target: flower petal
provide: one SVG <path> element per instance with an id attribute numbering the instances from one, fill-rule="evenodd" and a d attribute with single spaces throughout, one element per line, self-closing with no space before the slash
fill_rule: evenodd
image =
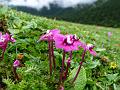
<path id="1" fill-rule="evenodd" d="M 16 42 L 16 40 L 15 39 L 11 37 L 10 41 L 12 42 Z"/>
<path id="2" fill-rule="evenodd" d="M 98 54 L 93 50 L 92 49 L 88 51 L 90 51 L 90 55 L 91 53 L 94 57 L 95 56 Z"/>

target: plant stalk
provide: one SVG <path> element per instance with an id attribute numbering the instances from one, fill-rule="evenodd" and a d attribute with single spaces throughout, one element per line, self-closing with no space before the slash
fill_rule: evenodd
<path id="1" fill-rule="evenodd" d="M 1 58 L 2 57 L 1 61 L 2 60 L 4 59 L 4 57 L 5 49 L 3 49 L 2 54 Z"/>
<path id="2" fill-rule="evenodd" d="M 50 77 L 52 74 L 52 66 L 51 53 L 51 41 L 48 41 L 48 45 L 49 53 L 49 63 L 50 73 Z"/>
<path id="3" fill-rule="evenodd" d="M 19 78 L 17 72 L 16 73 L 17 68 L 15 67 L 13 67 L 13 71 L 15 79 L 18 80 L 19 80 Z"/>
<path id="4" fill-rule="evenodd" d="M 65 75 L 64 79 L 68 78 L 67 77 L 69 67 L 70 68 L 72 56 L 72 52 L 71 50 L 69 57 L 67 64 L 66 71 L 65 70 Z"/>
<path id="5" fill-rule="evenodd" d="M 64 73 L 64 68 L 65 56 L 66 53 L 64 49 L 63 52 L 63 56 L 62 63 L 62 67 L 60 73 L 60 84 L 62 82 L 62 78 Z"/>
<path id="6" fill-rule="evenodd" d="M 86 48 L 83 52 L 82 57 L 82 59 L 80 63 L 79 62 L 79 66 L 76 74 L 72 82 L 73 84 L 77 78 L 78 75 L 81 69 L 82 65 L 83 64 L 86 52 Z"/>
<path id="7" fill-rule="evenodd" d="M 53 60 L 54 70 L 56 69 L 56 64 L 54 54 L 54 50 L 53 41 L 51 41 L 51 45 L 52 57 Z"/>

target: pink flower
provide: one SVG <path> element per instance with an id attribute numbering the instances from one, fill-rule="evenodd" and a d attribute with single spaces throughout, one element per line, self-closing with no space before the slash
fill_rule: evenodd
<path id="1" fill-rule="evenodd" d="M 14 67 L 16 68 L 20 66 L 20 61 L 19 60 L 15 60 L 13 64 L 13 68 Z"/>
<path id="2" fill-rule="evenodd" d="M 48 41 L 48 40 L 53 41 L 54 39 L 54 37 L 55 35 L 60 33 L 60 30 L 54 29 L 52 30 L 47 30 L 46 34 L 41 36 L 39 40 L 39 41 L 43 40 Z"/>
<path id="3" fill-rule="evenodd" d="M 60 30 L 54 29 L 53 30 L 49 30 L 45 33 L 47 34 L 42 35 L 39 39 L 38 42 L 42 40 L 47 41 L 48 41 L 48 45 L 49 55 L 49 65 L 50 71 L 50 75 L 52 75 L 52 63 L 53 61 L 54 69 L 56 68 L 56 65 L 54 57 L 54 48 L 53 44 L 54 40 L 54 36 L 60 33 Z"/>
<path id="4" fill-rule="evenodd" d="M 59 90 L 64 90 L 64 88 L 61 84 Z"/>
<path id="5" fill-rule="evenodd" d="M 11 37 L 12 36 L 7 33 L 3 35 L 2 34 L 0 31 L 0 49 L 1 47 L 4 51 L 5 50 L 9 41 L 11 42 L 15 42 L 16 40 L 15 39 Z"/>
<path id="6" fill-rule="evenodd" d="M 89 51 L 91 55 L 92 54 L 94 56 L 98 55 L 97 54 L 93 49 L 95 47 L 91 44 L 86 44 L 88 45 L 84 45 L 84 49 Z"/>
<path id="7" fill-rule="evenodd" d="M 70 35 L 72 34 L 68 35 L 57 34 L 56 36 L 55 34 L 54 41 L 55 39 L 55 44 L 56 48 L 60 48 L 65 50 L 67 52 L 76 50 L 80 49 L 78 47 L 82 44 L 78 38 L 77 39 L 76 35 Z"/>
<path id="8" fill-rule="evenodd" d="M 111 37 L 112 36 L 112 32 L 108 32 L 108 37 Z"/>

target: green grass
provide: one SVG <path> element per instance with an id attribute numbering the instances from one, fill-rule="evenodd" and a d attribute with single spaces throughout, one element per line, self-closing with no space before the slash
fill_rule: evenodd
<path id="1" fill-rule="evenodd" d="M 61 50 L 55 49 L 55 53 L 57 65 L 57 69 L 55 73 L 56 74 L 49 78 L 48 55 L 47 42 L 43 42 L 37 43 L 37 41 L 42 34 L 47 30 L 56 29 L 60 29 L 62 34 L 66 34 L 68 33 L 73 34 L 77 34 L 77 35 L 80 39 L 82 41 L 86 43 L 91 43 L 95 45 L 95 49 L 93 49 L 97 51 L 98 56 L 94 57 L 87 53 L 84 64 L 85 71 L 84 72 L 85 74 L 79 74 L 82 76 L 78 78 L 84 81 L 86 81 L 81 84 L 79 88 L 82 87 L 82 89 L 87 90 L 111 90 L 109 89 L 119 90 L 120 84 L 119 85 L 120 79 L 120 43 L 120 29 L 118 28 L 112 28 L 97 26 L 79 24 L 71 23 L 63 21 L 60 21 L 49 19 L 42 17 L 33 16 L 29 14 L 15 11 L 9 9 L 9 10 L 5 12 L 6 13 L 0 15 L 2 19 L 3 17 L 7 22 L 8 30 L 13 34 L 17 41 L 13 44 L 9 44 L 6 52 L 5 53 L 4 61 L 0 63 L 0 72 L 2 77 L 7 85 L 7 90 L 55 90 L 58 85 L 59 76 L 58 76 L 60 65 L 61 67 L 61 54 L 62 56 Z M 21 78 L 21 82 L 15 82 L 13 77 L 12 70 L 11 71 L 13 61 L 18 53 L 23 53 L 24 57 L 23 61 L 26 67 L 22 67 L 17 70 Z M 81 59 L 81 57 L 82 49 L 79 51 L 75 51 L 73 55 L 72 66 L 71 64 L 71 69 L 70 71 L 72 72 L 74 68 L 78 66 L 78 64 Z M 69 78 L 65 83 L 65 90 L 70 90 L 70 88 L 77 90 L 76 87 L 74 88 L 75 85 L 71 85 L 69 82 Z M 114 62 L 118 65 L 115 69 L 111 68 L 110 62 Z M 107 34 L 108 32 L 112 32 L 112 36 L 111 36 L 110 40 L 108 40 L 108 36 Z M 82 79 L 84 75 L 86 75 L 86 78 Z M 104 59 L 102 58 L 107 57 Z M 17 48 L 17 53 L 16 51 Z"/>

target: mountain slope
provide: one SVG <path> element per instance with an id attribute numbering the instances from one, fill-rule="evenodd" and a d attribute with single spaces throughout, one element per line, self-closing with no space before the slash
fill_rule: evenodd
<path id="1" fill-rule="evenodd" d="M 20 10 L 31 13 L 35 15 L 38 15 L 47 17 L 51 18 L 55 18 L 59 20 L 65 20 L 67 21 L 81 23 L 86 24 L 90 24 L 103 26 L 114 27 L 120 27 L 120 8 L 119 10 L 120 6 L 120 0 L 98 0 L 97 2 L 91 5 L 88 4 L 84 5 L 78 5 L 74 8 L 71 7 L 67 8 L 62 8 L 57 5 L 53 4 L 50 4 L 50 9 L 48 9 L 45 7 L 44 7 L 39 11 L 36 10 L 32 8 L 25 7 L 21 7 L 19 6 L 15 8 L 18 10 Z"/>

